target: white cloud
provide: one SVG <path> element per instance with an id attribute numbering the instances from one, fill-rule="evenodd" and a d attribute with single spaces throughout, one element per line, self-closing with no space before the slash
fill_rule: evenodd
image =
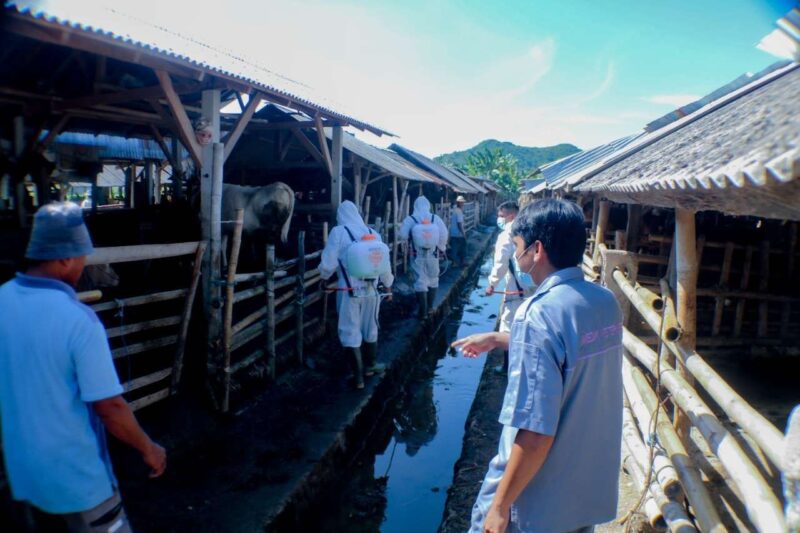
<path id="1" fill-rule="evenodd" d="M 676 108 L 684 106 L 701 98 L 701 96 L 693 94 L 680 94 L 670 94 L 656 95 L 640 98 L 644 101 L 661 105 L 668 105 Z"/>

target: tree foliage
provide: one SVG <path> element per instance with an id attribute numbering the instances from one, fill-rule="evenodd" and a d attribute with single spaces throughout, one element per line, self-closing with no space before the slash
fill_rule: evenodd
<path id="1" fill-rule="evenodd" d="M 518 191 L 520 181 L 523 177 L 519 169 L 518 160 L 512 155 L 504 152 L 499 148 L 491 149 L 487 148 L 468 154 L 465 165 L 460 166 L 461 170 L 470 175 L 487 177 L 493 181 L 506 192 L 514 193 Z"/>

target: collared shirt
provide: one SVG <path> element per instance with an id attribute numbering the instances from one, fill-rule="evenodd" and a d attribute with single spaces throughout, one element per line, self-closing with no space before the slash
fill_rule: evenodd
<path id="1" fill-rule="evenodd" d="M 455 207 L 451 211 L 449 232 L 451 237 L 465 237 L 461 230 L 464 223 L 464 215 L 462 209 Z"/>
<path id="2" fill-rule="evenodd" d="M 509 293 L 520 293 L 518 294 L 506 294 L 504 300 L 512 301 L 521 299 L 532 295 L 535 291 L 535 287 L 525 288 L 522 287 L 515 272 L 510 269 L 510 262 L 513 266 L 513 259 L 516 249 L 511 233 L 511 224 L 507 224 L 505 229 L 499 233 L 495 245 L 493 260 L 493 266 L 488 278 L 488 284 L 496 289 L 501 279 L 505 279 L 505 291 Z"/>
<path id="3" fill-rule="evenodd" d="M 485 517 L 507 465 L 517 432 L 521 429 L 555 437 L 552 446 L 541 468 L 517 499 L 511 510 L 511 521 L 523 532 L 563 532 L 612 520 L 616 514 L 622 423 L 622 382 L 621 378 L 622 336 L 622 315 L 616 300 L 610 291 L 584 280 L 580 268 L 574 267 L 557 271 L 545 279 L 531 298 L 525 301 L 515 316 L 511 331 L 508 384 L 499 420 L 503 426 L 497 455 L 491 462 L 473 510 L 471 531 L 480 531 Z"/>
<path id="4" fill-rule="evenodd" d="M 46 512 L 60 514 L 89 510 L 112 496 L 116 482 L 112 470 L 102 423 L 92 407 L 93 402 L 121 394 L 123 390 L 117 377 L 104 328 L 92 310 L 79 302 L 73 289 L 60 281 L 18 274 L 16 278 L 0 286 L 0 421 L 2 425 L 3 453 L 13 499 L 25 501 Z"/>

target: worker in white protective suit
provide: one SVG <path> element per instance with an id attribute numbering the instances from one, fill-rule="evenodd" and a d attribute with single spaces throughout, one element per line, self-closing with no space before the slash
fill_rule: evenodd
<path id="1" fill-rule="evenodd" d="M 420 318 L 426 318 L 433 305 L 439 284 L 439 254 L 446 250 L 448 235 L 448 229 L 440 217 L 431 213 L 431 204 L 423 195 L 415 199 L 413 213 L 405 218 L 401 226 L 399 236 L 401 240 L 408 241 L 411 248 L 412 268 L 415 277 L 414 290 L 417 296 Z"/>
<path id="2" fill-rule="evenodd" d="M 391 271 L 388 248 L 381 242 L 380 235 L 365 224 L 354 203 L 345 200 L 337 209 L 337 225 L 331 230 L 326 244 L 322 252 L 319 270 L 323 279 L 329 278 L 338 271 L 337 296 L 338 324 L 338 335 L 353 370 L 355 388 L 364 388 L 364 378 L 384 370 L 384 366 L 377 363 L 378 315 L 381 296 L 379 290 L 390 295 L 394 277 Z M 369 262 L 375 259 L 374 252 L 378 252 L 378 259 L 385 266 L 367 275 L 361 273 L 353 258 L 357 243 L 378 243 L 372 250 L 373 255 L 363 258 Z"/>
<path id="3" fill-rule="evenodd" d="M 516 266 L 515 255 L 516 248 L 511 235 L 512 224 L 519 210 L 518 205 L 512 201 L 508 201 L 499 205 L 497 213 L 497 224 L 501 231 L 497 238 L 494 250 L 492 270 L 489 275 L 486 294 L 491 295 L 498 291 L 499 284 L 504 280 L 503 300 L 501 311 L 499 328 L 500 332 L 510 333 L 515 313 L 525 299 L 532 295 L 536 287 L 529 274 L 519 271 Z M 506 372 L 508 367 L 508 352 L 504 352 L 504 364 L 494 370 L 500 373 Z"/>

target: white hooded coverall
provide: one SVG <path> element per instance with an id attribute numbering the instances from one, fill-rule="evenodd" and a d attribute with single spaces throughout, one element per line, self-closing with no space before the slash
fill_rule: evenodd
<path id="1" fill-rule="evenodd" d="M 516 248 L 511 235 L 512 224 L 506 224 L 505 229 L 498 235 L 495 246 L 492 269 L 488 278 L 488 283 L 497 290 L 501 279 L 505 278 L 505 292 L 515 293 L 520 292 L 522 294 L 508 294 L 504 295 L 499 332 L 510 332 L 515 312 L 519 307 L 523 300 L 533 294 L 535 287 L 523 289 L 509 268 L 509 262 L 513 260 Z"/>
<path id="2" fill-rule="evenodd" d="M 323 279 L 329 279 L 334 272 L 338 272 L 337 297 L 338 325 L 338 336 L 344 348 L 356 348 L 361 346 L 362 342 L 372 343 L 377 342 L 378 332 L 378 318 L 379 298 L 377 290 L 377 281 L 366 281 L 354 278 L 348 274 L 347 277 L 353 290 L 349 292 L 342 267 L 345 263 L 346 251 L 353 242 L 345 227 L 349 230 L 358 242 L 369 231 L 354 203 L 345 200 L 337 210 L 337 225 L 330 232 L 327 243 L 322 252 L 319 270 Z M 380 281 L 387 287 L 391 287 L 395 278 L 391 272 L 381 276 Z M 382 240 L 380 235 L 372 231 L 378 241 Z"/>
<path id="3" fill-rule="evenodd" d="M 408 241 L 411 237 L 411 230 L 417 223 L 421 223 L 426 220 L 437 226 L 439 233 L 439 241 L 435 250 L 431 251 L 416 250 L 412 260 L 412 269 L 415 274 L 414 292 L 425 292 L 430 288 L 438 288 L 439 282 L 439 267 L 438 252 L 445 252 L 448 238 L 448 229 L 440 217 L 431 213 L 430 202 L 422 195 L 415 200 L 413 214 L 405 218 L 401 226 L 399 235 L 400 239 Z"/>

